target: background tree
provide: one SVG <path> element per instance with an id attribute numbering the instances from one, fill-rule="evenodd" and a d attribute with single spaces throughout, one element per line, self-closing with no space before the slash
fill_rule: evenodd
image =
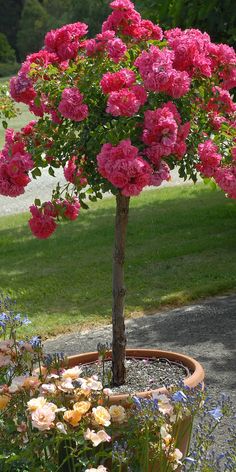
<path id="1" fill-rule="evenodd" d="M 19 23 L 23 6 L 24 4 L 24 0 L 0 0 L 0 9 L 1 13 L 0 18 L 0 32 L 6 35 L 8 41 L 10 45 L 16 52 L 17 61 L 20 59 L 18 52 L 17 45 L 17 32 L 19 27 Z"/>
<path id="2" fill-rule="evenodd" d="M 154 21 L 159 20 L 162 25 L 168 28 L 177 26 L 181 28 L 196 28 L 208 32 L 213 40 L 219 43 L 222 42 L 234 45 L 236 41 L 236 10 L 234 0 L 210 0 L 207 2 L 204 0 L 145 0 L 136 0 L 137 9 L 145 16 L 150 18 Z"/>
<path id="3" fill-rule="evenodd" d="M 49 29 L 49 19 L 48 14 L 44 7 L 36 0 L 25 0 L 24 6 L 22 12 L 17 35 L 17 45 L 20 56 L 23 61 L 26 55 L 31 52 L 34 52 L 42 48 L 43 43 L 43 39 L 47 30 Z"/>
<path id="4" fill-rule="evenodd" d="M 0 33 L 0 63 L 13 63 L 16 61 L 16 57 L 14 49 L 11 47 L 5 35 L 6 34 Z"/>
<path id="5" fill-rule="evenodd" d="M 102 23 L 105 19 L 109 13 L 109 0 L 86 0 L 86 2 L 79 0 L 71 0 L 71 6 L 70 21 L 72 22 L 83 21 L 89 25 L 89 36 L 93 36 L 100 32 Z"/>

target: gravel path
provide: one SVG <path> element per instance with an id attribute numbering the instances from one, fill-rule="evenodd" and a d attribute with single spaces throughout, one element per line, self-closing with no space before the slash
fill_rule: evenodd
<path id="1" fill-rule="evenodd" d="M 65 181 L 62 168 L 56 171 L 55 172 L 56 177 L 51 177 L 48 173 L 46 169 L 44 169 L 41 177 L 36 180 L 32 180 L 32 182 L 28 185 L 24 194 L 16 198 L 13 198 L 0 196 L 0 216 L 20 213 L 29 211 L 29 206 L 33 203 L 35 198 L 39 198 L 43 201 L 47 201 L 51 198 L 52 190 L 56 185 L 58 181 L 63 185 Z M 165 186 L 173 186 L 183 184 L 190 184 L 190 182 L 185 182 L 179 178 L 177 170 L 172 172 L 172 180 L 169 182 L 163 182 L 162 186 L 158 188 L 162 188 Z"/>

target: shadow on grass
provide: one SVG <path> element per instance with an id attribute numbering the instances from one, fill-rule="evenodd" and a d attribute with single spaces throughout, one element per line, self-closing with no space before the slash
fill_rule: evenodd
<path id="1" fill-rule="evenodd" d="M 178 305 L 201 296 L 218 293 L 236 287 L 235 259 L 236 255 L 235 241 L 236 237 L 236 205 L 218 192 L 213 192 L 202 185 L 195 187 L 186 187 L 146 192 L 138 199 L 132 199 L 127 239 L 127 257 L 126 262 L 127 312 L 149 312 L 164 305 Z M 33 321 L 33 327 L 51 334 L 59 333 L 78 325 L 108 321 L 111 314 L 111 275 L 115 206 L 114 199 L 108 199 L 94 207 L 88 212 L 82 212 L 77 222 L 61 225 L 51 239 L 43 241 L 38 240 L 32 237 L 27 226 L 27 214 L 22 225 L 22 217 L 16 216 L 14 222 L 6 217 L 6 228 L 0 230 L 0 283 L 1 289 L 16 298 L 20 308 L 27 312 Z"/>

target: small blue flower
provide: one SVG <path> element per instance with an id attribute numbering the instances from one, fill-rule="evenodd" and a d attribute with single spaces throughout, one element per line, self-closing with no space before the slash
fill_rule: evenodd
<path id="1" fill-rule="evenodd" d="M 172 396 L 172 400 L 175 402 L 185 402 L 187 401 L 187 397 L 184 392 L 180 391 L 175 392 Z"/>
<path id="2" fill-rule="evenodd" d="M 31 322 L 27 316 L 25 316 L 22 321 L 22 324 L 26 326 L 27 325 L 31 324 Z"/>
<path id="3" fill-rule="evenodd" d="M 219 406 L 218 406 L 214 409 L 207 412 L 217 421 L 221 421 L 220 420 L 223 416 L 223 414 Z"/>
<path id="4" fill-rule="evenodd" d="M 41 338 L 38 336 L 33 336 L 29 342 L 32 346 L 33 348 L 37 348 L 41 346 Z"/>

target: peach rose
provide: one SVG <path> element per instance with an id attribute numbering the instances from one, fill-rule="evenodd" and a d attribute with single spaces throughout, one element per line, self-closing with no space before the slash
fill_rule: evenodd
<path id="1" fill-rule="evenodd" d="M 8 355 L 6 355 L 0 354 L 0 368 L 3 367 L 10 365 L 12 362 L 11 357 Z"/>
<path id="2" fill-rule="evenodd" d="M 112 423 L 110 421 L 111 417 L 110 414 L 107 410 L 107 409 L 101 406 L 99 406 L 97 407 L 92 409 L 94 420 L 95 418 L 96 423 L 103 426 L 108 426 Z"/>
<path id="3" fill-rule="evenodd" d="M 68 410 L 64 413 L 63 418 L 64 420 L 74 427 L 78 426 L 79 423 L 82 417 L 82 413 L 80 411 L 76 410 Z"/>
<path id="4" fill-rule="evenodd" d="M 82 415 L 88 412 L 91 406 L 91 403 L 88 401 L 81 401 L 76 403 L 75 403 L 73 407 L 74 410 L 80 411 L 80 412 Z"/>
<path id="5" fill-rule="evenodd" d="M 53 422 L 55 419 L 55 411 L 51 408 L 49 404 L 47 404 L 35 410 L 32 414 L 32 426 L 36 428 L 41 431 L 49 430 L 54 426 Z"/>
<path id="6" fill-rule="evenodd" d="M 6 395 L 0 395 L 0 410 L 2 410 L 6 407 L 10 400 L 10 396 Z"/>

